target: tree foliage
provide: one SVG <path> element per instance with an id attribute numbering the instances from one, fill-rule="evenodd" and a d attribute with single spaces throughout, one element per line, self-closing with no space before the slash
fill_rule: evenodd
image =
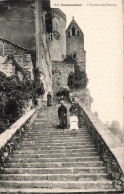
<path id="1" fill-rule="evenodd" d="M 37 80 L 29 80 L 26 76 L 21 82 L 17 77 L 17 75 L 14 75 L 10 77 L 8 77 L 2 72 L 0 72 L 0 92 L 1 92 L 3 97 L 2 98 L 0 101 L 3 102 L 4 106 L 4 118 L 1 118 L 1 123 L 0 121 L 1 128 L 1 132 L 3 132 L 8 126 L 7 122 L 10 125 L 18 119 L 22 114 L 26 104 L 30 101 L 28 100 L 35 99 L 36 101 L 36 97 L 44 94 L 44 87 L 42 82 L 41 84 L 40 80 L 38 83 Z M 38 77 L 37 78 L 38 80 Z"/>
<path id="2" fill-rule="evenodd" d="M 86 88 L 88 81 L 87 75 L 85 71 L 83 70 L 79 70 L 81 69 L 77 66 L 79 65 L 75 65 L 75 69 L 74 73 L 72 72 L 69 74 L 68 79 L 68 85 L 70 89 L 81 89 Z"/>

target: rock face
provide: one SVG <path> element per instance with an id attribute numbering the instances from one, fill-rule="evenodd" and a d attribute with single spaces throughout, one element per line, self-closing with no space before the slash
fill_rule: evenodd
<path id="1" fill-rule="evenodd" d="M 52 107 L 44 107 L 34 122 L 21 142 L 18 143 L 10 157 L 8 161 L 5 162 L 0 174 L 0 193 L 16 193 L 20 192 L 27 193 L 43 193 L 44 191 L 48 193 L 56 193 L 60 192 L 64 193 L 71 192 L 103 192 L 115 191 L 112 184 L 112 181 L 108 179 L 105 170 L 105 168 L 92 142 L 85 126 L 82 126 L 75 137 L 72 136 L 70 131 L 66 128 L 64 132 L 62 130 L 54 128 L 58 122 L 57 115 L 57 111 L 58 105 L 54 104 Z M 66 104 L 68 110 L 71 104 Z"/>
<path id="2" fill-rule="evenodd" d="M 68 75 L 72 72 L 74 71 L 74 65 L 72 64 L 67 64 L 66 62 L 62 62 L 54 61 L 52 63 L 52 77 L 53 91 L 54 95 L 58 92 L 61 87 L 68 88 L 67 84 L 68 82 Z"/>

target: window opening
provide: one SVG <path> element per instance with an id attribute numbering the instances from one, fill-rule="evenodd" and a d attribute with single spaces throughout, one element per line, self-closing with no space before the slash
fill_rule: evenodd
<path id="1" fill-rule="evenodd" d="M 77 36 L 79 36 L 79 29 L 77 32 Z"/>
<path id="2" fill-rule="evenodd" d="M 72 36 L 75 36 L 75 27 L 73 27 L 72 30 Z"/>

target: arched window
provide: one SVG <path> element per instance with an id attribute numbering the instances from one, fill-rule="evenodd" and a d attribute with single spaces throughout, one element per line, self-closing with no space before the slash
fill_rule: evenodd
<path id="1" fill-rule="evenodd" d="M 70 37 L 70 31 L 68 31 L 68 37 Z"/>
<path id="2" fill-rule="evenodd" d="M 79 34 L 79 30 L 77 30 L 77 36 L 79 36 L 80 32 Z"/>
<path id="3" fill-rule="evenodd" d="M 72 36 L 75 36 L 75 27 L 72 27 Z"/>

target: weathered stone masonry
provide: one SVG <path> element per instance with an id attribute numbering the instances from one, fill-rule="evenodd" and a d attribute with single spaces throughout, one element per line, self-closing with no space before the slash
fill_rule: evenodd
<path id="1" fill-rule="evenodd" d="M 17 45 L 12 44 L 12 43 L 2 39 L 0 39 L 0 60 L 1 58 L 0 63 L 0 71 L 6 74 L 8 77 L 14 74 L 15 74 L 15 66 L 13 66 L 12 61 L 12 60 L 7 61 L 7 63 L 3 63 L 6 61 L 7 56 L 14 56 L 14 57 L 16 61 L 20 66 L 21 68 L 22 66 L 24 70 L 25 69 L 28 73 L 28 78 L 30 79 L 34 79 L 33 72 L 33 65 L 31 57 L 31 55 L 27 50 L 22 48 Z M 19 77 L 21 78 L 21 76 L 19 73 Z"/>
<path id="2" fill-rule="evenodd" d="M 66 16 L 60 9 L 56 8 L 52 8 L 51 10 L 52 14 L 52 32 L 50 36 L 51 36 L 50 39 L 51 41 L 49 43 L 51 58 L 54 61 L 63 61 L 64 58 L 66 54 L 66 35 L 65 31 L 66 25 Z"/>
<path id="3" fill-rule="evenodd" d="M 68 64 L 65 62 L 59 62 L 53 61 L 52 64 L 52 77 L 53 75 L 52 84 L 54 94 L 56 94 L 57 90 L 58 92 L 61 87 L 67 88 L 68 76 L 70 73 L 74 71 L 74 67 L 73 64 Z"/>
<path id="4" fill-rule="evenodd" d="M 4 43 L 5 44 L 1 43 L 1 51 L 2 55 L 14 55 L 15 58 L 19 64 L 25 68 L 29 68 L 27 67 L 31 65 L 31 56 L 28 54 L 34 53 L 34 56 L 36 53 L 36 59 L 35 66 L 39 68 L 41 73 L 41 80 L 44 84 L 45 91 L 44 100 L 46 100 L 46 96 L 48 91 L 52 91 L 51 85 L 52 75 L 51 59 L 47 42 L 49 35 L 52 31 L 52 20 L 50 12 L 50 0 L 35 0 L 26 0 L 20 1 L 16 0 L 12 1 L 4 0 L 6 1 L 0 1 L 0 38 L 6 40 Z M 23 52 L 23 49 L 25 52 L 25 50 L 30 51 L 27 53 Z M 8 44 L 8 42 L 10 42 L 13 44 Z M 18 49 L 15 47 L 18 46 Z M 7 67 L 10 68 L 10 66 Z M 14 45 L 14 50 L 13 48 Z"/>
<path id="5" fill-rule="evenodd" d="M 67 55 L 74 54 L 74 53 L 76 54 L 77 62 L 81 69 L 87 70 L 86 69 L 86 51 L 84 49 L 84 35 L 82 31 L 74 19 L 73 17 L 73 19 L 68 27 L 66 31 L 66 51 Z"/>

